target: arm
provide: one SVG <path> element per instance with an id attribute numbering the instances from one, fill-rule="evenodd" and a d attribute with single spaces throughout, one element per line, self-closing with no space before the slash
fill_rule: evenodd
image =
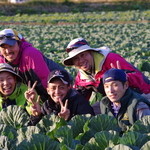
<path id="1" fill-rule="evenodd" d="M 129 86 L 139 92 L 144 93 L 150 93 L 150 81 L 146 78 L 142 72 L 141 72 L 131 64 L 128 62 L 122 57 L 118 54 L 113 53 L 109 53 L 105 61 L 103 66 L 104 66 L 103 68 L 105 71 L 111 68 L 111 64 L 113 64 L 115 68 L 119 67 L 117 65 L 117 61 L 118 61 L 120 65 L 120 69 L 122 69 L 126 71 L 128 76 Z"/>

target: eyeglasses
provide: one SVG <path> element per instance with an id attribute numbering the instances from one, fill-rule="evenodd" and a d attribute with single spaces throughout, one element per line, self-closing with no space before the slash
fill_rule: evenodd
<path id="1" fill-rule="evenodd" d="M 8 39 L 16 39 L 16 36 L 14 34 L 10 33 L 4 35 L 0 35 L 0 41 L 7 38 Z"/>
<path id="2" fill-rule="evenodd" d="M 87 41 L 86 40 L 82 40 L 80 41 L 79 41 L 75 43 L 72 45 L 71 45 L 67 48 L 66 49 L 66 50 L 68 53 L 74 49 L 75 49 L 84 45 L 88 45 Z"/>

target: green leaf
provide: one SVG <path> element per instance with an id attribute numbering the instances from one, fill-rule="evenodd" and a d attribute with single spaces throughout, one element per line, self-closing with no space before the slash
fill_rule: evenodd
<path id="1" fill-rule="evenodd" d="M 8 106 L 7 108 L 1 110 L 0 113 L 0 123 L 3 124 L 9 125 L 12 126 L 17 129 L 27 125 L 28 121 L 29 121 L 29 117 L 27 113 L 24 109 L 20 107 L 15 105 L 10 105 L 12 106 Z"/>
<path id="2" fill-rule="evenodd" d="M 142 133 L 150 133 L 150 116 L 144 116 L 144 118 L 143 116 L 141 120 L 137 120 L 130 128 L 129 131 L 134 131 Z"/>
<path id="3" fill-rule="evenodd" d="M 119 143 L 122 144 L 126 145 L 131 147 L 136 146 L 140 148 L 141 148 L 142 145 L 146 143 L 149 139 L 148 140 L 148 135 L 139 133 L 137 132 L 131 132 L 133 131 L 125 133 L 124 133 L 122 137 L 119 139 Z"/>
<path id="4" fill-rule="evenodd" d="M 25 140 L 20 143 L 16 148 L 16 150 L 60 150 L 59 145 L 59 143 L 58 142 L 51 139 L 47 136 L 46 135 L 38 134 L 34 134 L 30 137 L 29 137 Z"/>

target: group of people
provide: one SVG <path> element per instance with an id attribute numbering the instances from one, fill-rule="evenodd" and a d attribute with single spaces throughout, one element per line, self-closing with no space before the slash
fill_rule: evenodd
<path id="1" fill-rule="evenodd" d="M 45 115 L 53 113 L 63 118 L 67 121 L 76 115 L 86 114 L 90 114 L 93 116 L 99 114 L 107 114 L 115 117 L 118 121 L 118 123 L 123 130 L 126 130 L 126 126 L 132 125 L 137 120 L 146 115 L 150 115 L 150 91 L 150 80 L 142 73 L 118 54 L 114 53 L 107 47 L 91 48 L 88 43 L 84 38 L 77 38 L 72 40 L 67 46 L 66 50 L 68 57 L 62 62 L 64 66 L 71 66 L 76 68 L 78 72 L 74 80 L 72 78 L 70 74 L 61 66 L 45 56 L 39 50 L 35 48 L 28 42 L 25 39 L 20 33 L 12 29 L 5 29 L 0 32 L 0 110 L 10 105 L 17 105 L 23 107 L 29 113 L 30 117 L 29 125 L 36 125 L 41 119 Z M 101 94 L 103 98 L 98 100 L 94 105 L 90 105 L 92 93 Z"/>

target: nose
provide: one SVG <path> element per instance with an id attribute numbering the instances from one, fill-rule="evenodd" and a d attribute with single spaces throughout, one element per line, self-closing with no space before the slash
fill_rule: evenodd
<path id="1" fill-rule="evenodd" d="M 59 92 L 59 88 L 56 88 L 55 91 L 56 94 L 60 93 Z"/>
<path id="2" fill-rule="evenodd" d="M 6 85 L 7 85 L 8 81 L 9 80 L 3 80 L 3 84 Z"/>
<path id="3" fill-rule="evenodd" d="M 9 47 L 5 49 L 5 52 L 8 53 L 11 51 L 11 47 L 10 49 Z"/>
<path id="4" fill-rule="evenodd" d="M 113 93 L 114 92 L 114 88 L 111 86 L 110 85 L 108 89 L 109 93 Z"/>

